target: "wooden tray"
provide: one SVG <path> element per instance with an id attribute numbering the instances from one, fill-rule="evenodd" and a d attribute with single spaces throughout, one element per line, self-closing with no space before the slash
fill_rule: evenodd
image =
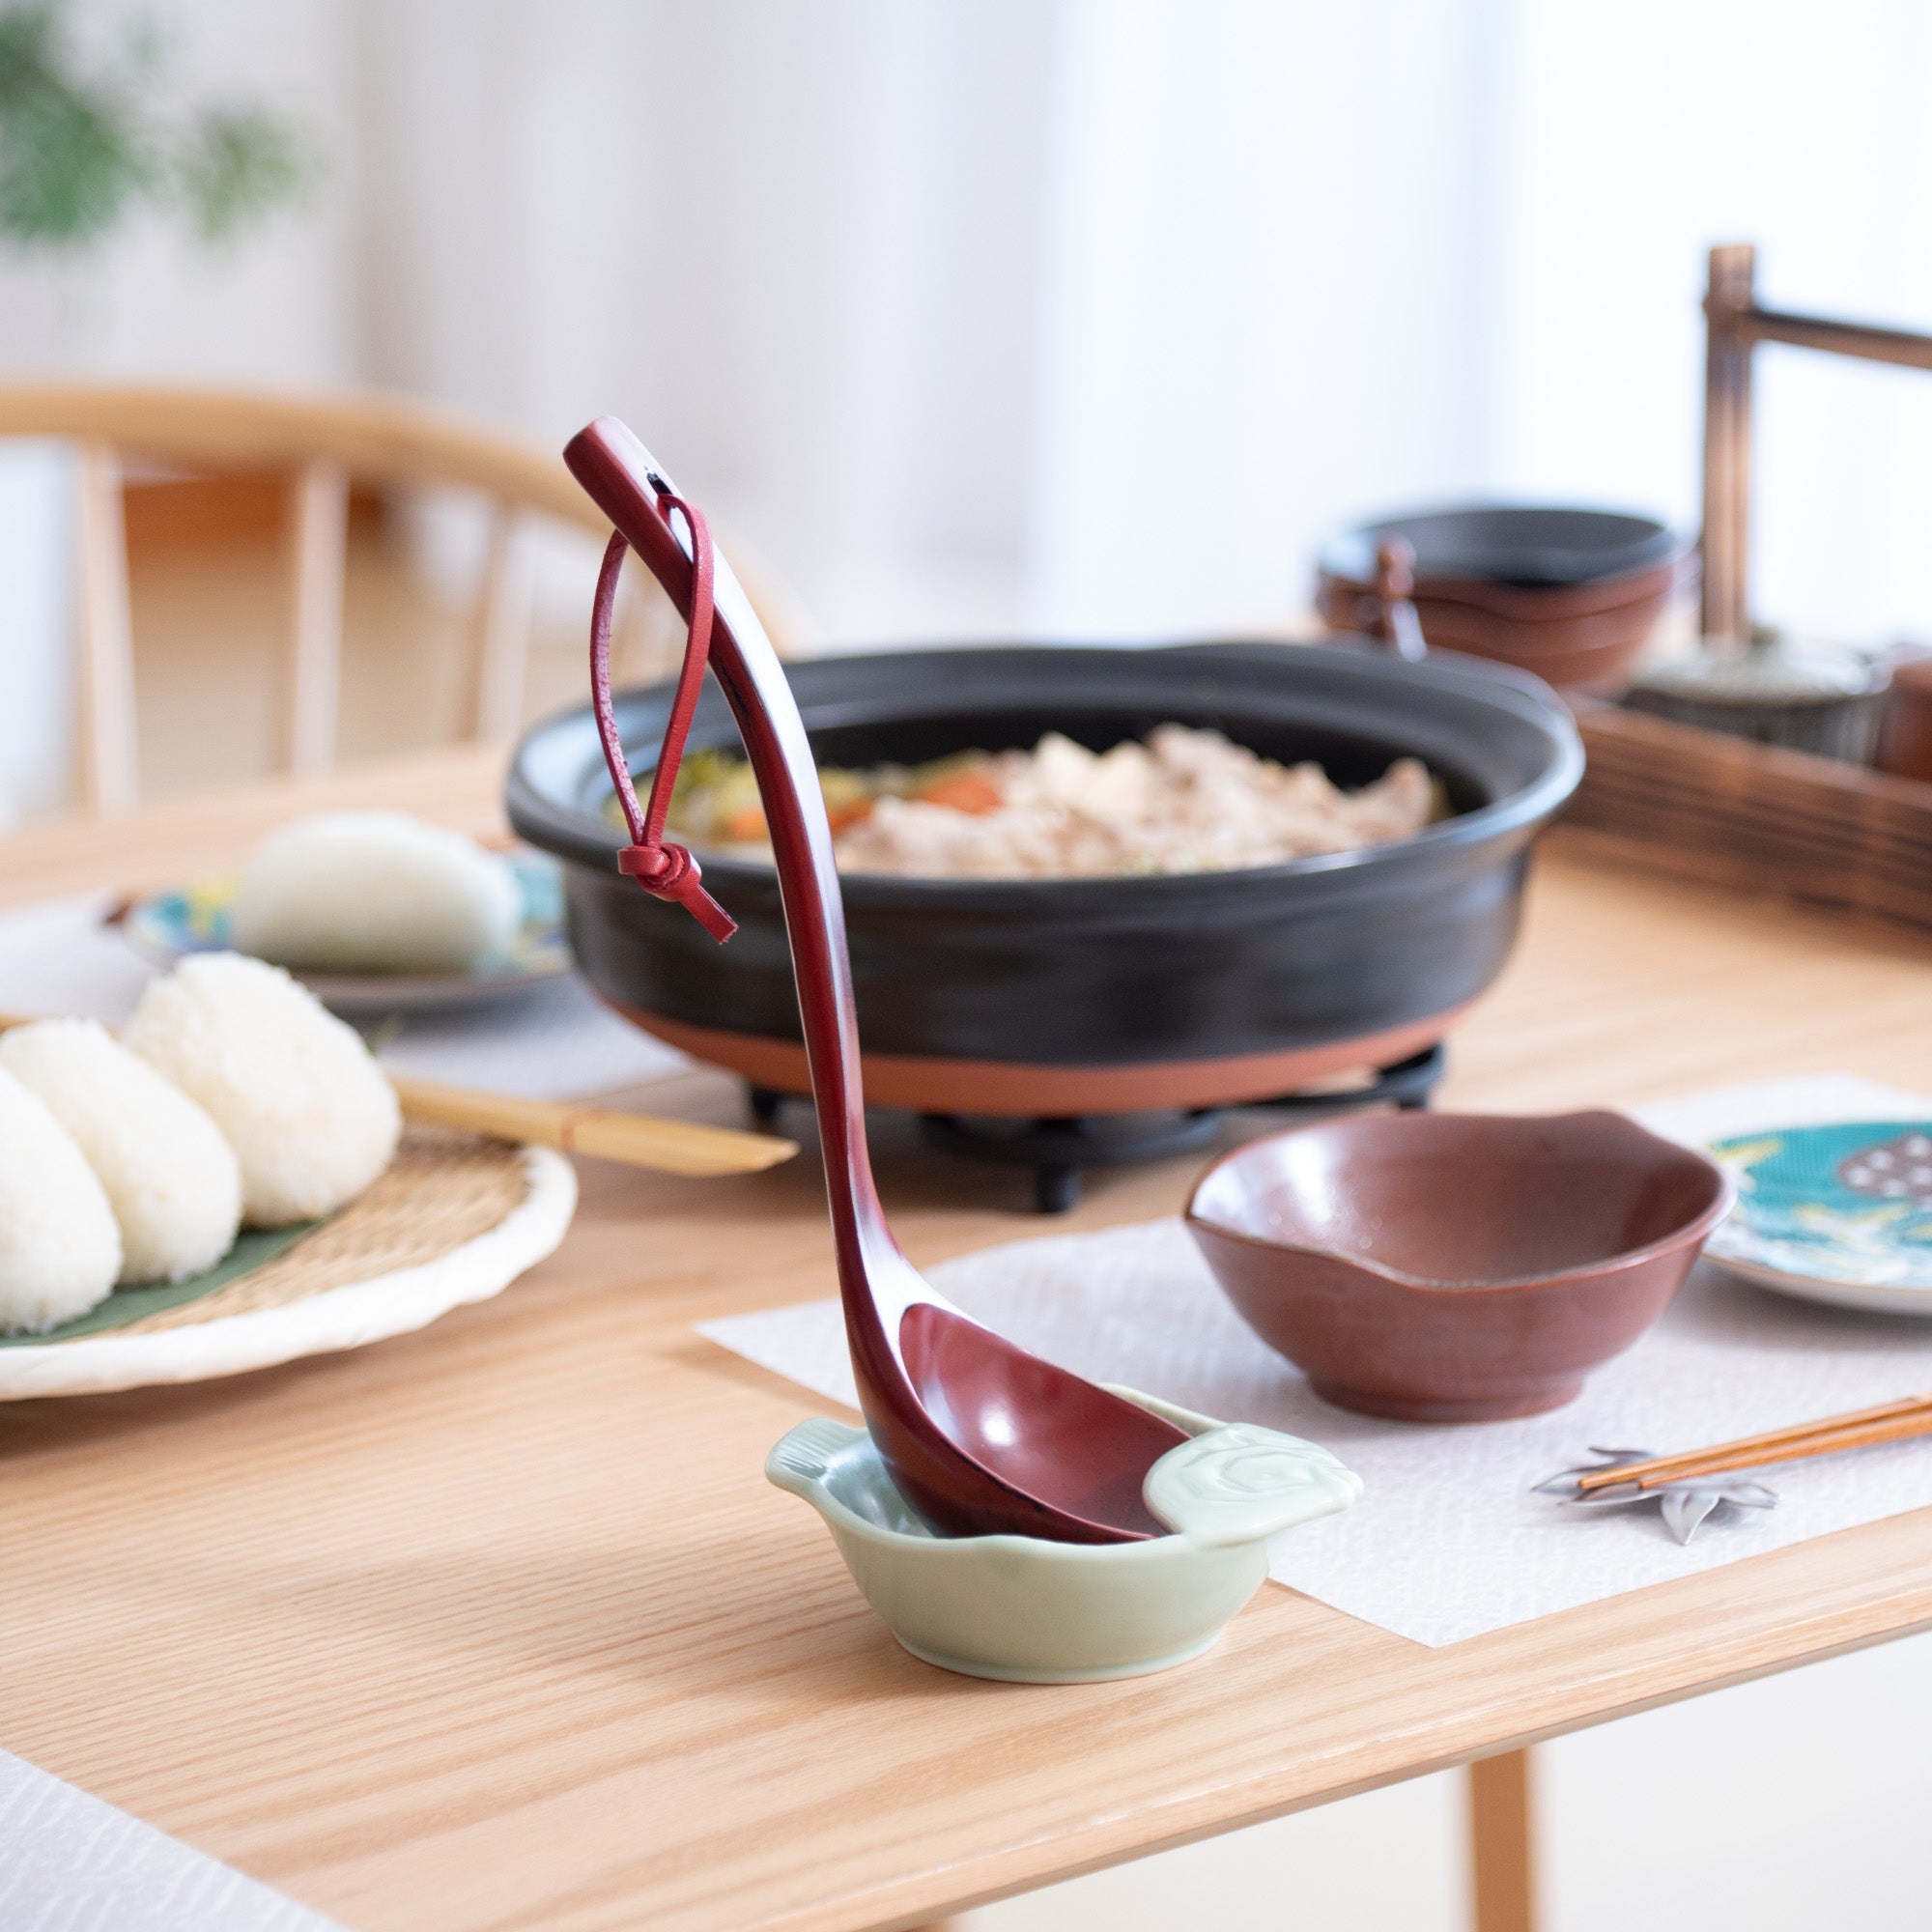
<path id="1" fill-rule="evenodd" d="M 1577 721 L 1589 759 L 1581 785 L 1560 821 L 1579 850 L 1598 851 L 1622 863 L 1923 926 L 1932 925 L 1932 783 L 1896 778 L 1803 753 L 1759 744 L 1602 704 L 1578 704 Z"/>

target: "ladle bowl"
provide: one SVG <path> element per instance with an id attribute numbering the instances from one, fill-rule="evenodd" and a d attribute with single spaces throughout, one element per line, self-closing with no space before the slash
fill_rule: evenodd
<path id="1" fill-rule="evenodd" d="M 812 753 L 779 660 L 725 559 L 711 552 L 715 579 L 709 664 L 731 709 L 756 780 L 775 855 L 817 1117 L 848 1345 L 867 1426 L 898 1492 L 933 1527 L 950 1536 L 1015 1534 L 1074 1543 L 1133 1542 L 1166 1533 L 1140 1492 L 1151 1467 L 1188 1437 L 1176 1424 L 1022 1350 L 956 1309 L 923 1281 L 895 1244 L 877 1196 L 867 1144 L 856 1021 L 839 885 Z M 689 621 L 704 533 L 672 521 L 678 494 L 642 443 L 618 420 L 599 418 L 565 447 L 566 465 Z"/>

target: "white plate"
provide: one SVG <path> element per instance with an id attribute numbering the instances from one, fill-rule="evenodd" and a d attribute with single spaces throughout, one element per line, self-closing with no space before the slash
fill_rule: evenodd
<path id="1" fill-rule="evenodd" d="M 1932 1289 L 1896 1285 L 1861 1284 L 1804 1275 L 1741 1259 L 1730 1258 L 1707 1249 L 1706 1258 L 1719 1267 L 1759 1287 L 1799 1299 L 1871 1312 L 1932 1319 Z"/>
<path id="2" fill-rule="evenodd" d="M 403 975 L 332 973 L 301 970 L 294 975 L 337 1014 L 372 1017 L 470 1006 L 543 983 L 570 971 L 572 960 L 563 931 L 560 879 L 554 861 L 517 854 L 509 860 L 525 901 L 522 923 L 509 946 L 467 972 Z M 144 958 L 166 971 L 190 952 L 228 950 L 235 879 L 219 878 L 143 895 L 118 921 L 125 939 Z"/>

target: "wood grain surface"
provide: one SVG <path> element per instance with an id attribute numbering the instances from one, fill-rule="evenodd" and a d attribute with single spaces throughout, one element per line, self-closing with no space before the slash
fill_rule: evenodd
<path id="1" fill-rule="evenodd" d="M 830 1293 L 834 1275 L 814 1156 L 762 1174 L 694 1181 L 584 1162 L 582 1209 L 561 1251 L 502 1297 L 380 1347 L 215 1384 L 0 1408 L 1 1743 L 364 1932 L 893 1928 L 1169 1845 L 1932 1624 L 1932 1512 L 1902 1517 L 1432 1652 L 1269 1584 L 1204 1662 L 1137 1683 L 1036 1690 L 952 1678 L 900 1653 L 859 1598 L 815 1517 L 760 1478 L 769 1443 L 823 1404 L 693 1335 L 696 1320 Z M 1524 1110 L 1640 1100 L 1730 1079 L 1834 1068 L 1932 1085 L 1932 943 L 1588 863 L 1557 838 L 1539 860 L 1523 941 L 1503 981 L 1456 1037 L 1447 1104 Z M 0 844 L 0 899 L 156 883 L 232 862 L 272 819 L 319 799 L 380 798 L 477 829 L 491 821 L 497 759 L 469 753 L 145 812 L 111 829 L 51 828 Z M 1022 1176 L 941 1162 L 890 1128 L 878 1158 L 893 1221 L 918 1264 L 1038 1232 Z M 1200 1158 L 1094 1176 L 1068 1229 L 1175 1211 Z M 734 1085 L 699 1071 L 629 1096 L 655 1111 L 744 1124 Z"/>

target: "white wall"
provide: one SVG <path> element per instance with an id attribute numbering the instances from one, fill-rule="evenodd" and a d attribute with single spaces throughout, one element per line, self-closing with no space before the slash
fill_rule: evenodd
<path id="1" fill-rule="evenodd" d="M 362 9 L 369 169 L 384 190 L 370 201 L 370 366 L 380 379 L 424 390 L 557 443 L 596 412 L 623 414 L 690 489 L 753 536 L 838 634 L 1013 623 L 1023 558 L 1036 332 L 1040 179 L 1050 94 L 1042 10 L 1030 0 L 729 0 L 723 6 L 416 2 Z"/>
<path id="2" fill-rule="evenodd" d="M 67 795 L 71 736 L 71 683 L 66 640 L 71 637 L 75 585 L 70 560 L 74 482 L 71 451 L 54 442 L 15 441 L 0 444 L 0 835 L 20 819 L 56 810 Z"/>
<path id="3" fill-rule="evenodd" d="M 1029 617 L 1045 632 L 1150 635 L 1279 622 L 1305 601 L 1311 546 L 1339 516 L 1466 489 L 1488 469 L 1493 375 L 1486 352 L 1492 235 L 1483 142 L 1498 106 L 1487 10 L 1477 5 L 1229 0 L 1075 0 L 1061 12 L 1063 94 L 1056 128 L 1041 404 L 1031 454 L 1036 483 Z"/>
<path id="4" fill-rule="evenodd" d="M 361 378 L 412 388 L 556 443 L 598 410 L 625 414 L 685 480 L 761 548 L 838 639 L 999 632 L 1141 636 L 1283 621 L 1304 601 L 1311 547 L 1334 521 L 1403 501 L 1510 492 L 1653 505 L 1687 523 L 1696 515 L 1701 255 L 1714 240 L 1757 239 L 1772 298 L 1932 325 L 1932 12 L 1908 0 L 1848 0 L 1824 19 L 1804 0 L 1635 0 L 1617 10 L 1517 0 L 177 0 L 169 10 L 186 78 L 268 92 L 309 116 L 332 157 L 315 211 L 221 258 L 151 225 L 65 281 L 0 263 L 0 371 L 67 362 L 112 370 L 327 384 Z M 1771 351 L 1762 357 L 1760 611 L 1848 636 L 1932 627 L 1917 535 L 1932 515 L 1932 382 Z"/>
<path id="5" fill-rule="evenodd" d="M 1804 0 L 1637 0 L 1616 11 L 1537 0 L 363 0 L 354 11 L 365 174 L 364 368 L 555 441 L 596 410 L 614 409 L 773 558 L 838 639 L 998 631 L 1141 636 L 1282 622 L 1302 605 L 1312 546 L 1337 520 L 1404 501 L 1512 493 L 1655 506 L 1688 526 L 1697 515 L 1702 254 L 1714 241 L 1757 239 L 1774 299 L 1932 324 L 1932 256 L 1913 244 L 1932 203 L 1924 96 L 1932 71 L 1932 14 L 1904 0 L 1852 0 L 1824 32 Z M 1932 513 L 1932 383 L 1772 352 L 1763 356 L 1761 612 L 1847 636 L 1932 626 L 1914 536 Z"/>
<path id="6" fill-rule="evenodd" d="M 1503 234 L 1493 296 L 1495 484 L 1505 490 L 1656 504 L 1689 526 L 1698 515 L 1702 367 L 1702 253 L 1715 241 L 1756 241 L 1761 298 L 1776 306 L 1932 328 L 1932 10 L 1906 0 L 1847 0 L 1824 10 L 1801 0 L 1628 0 L 1616 8 L 1500 0 L 1495 39 L 1510 62 L 1503 156 L 1492 183 Z M 1757 355 L 1755 590 L 1758 615 L 1850 639 L 1932 629 L 1932 589 L 1921 561 L 1932 516 L 1932 384 L 1923 375 L 1770 348 Z"/>

